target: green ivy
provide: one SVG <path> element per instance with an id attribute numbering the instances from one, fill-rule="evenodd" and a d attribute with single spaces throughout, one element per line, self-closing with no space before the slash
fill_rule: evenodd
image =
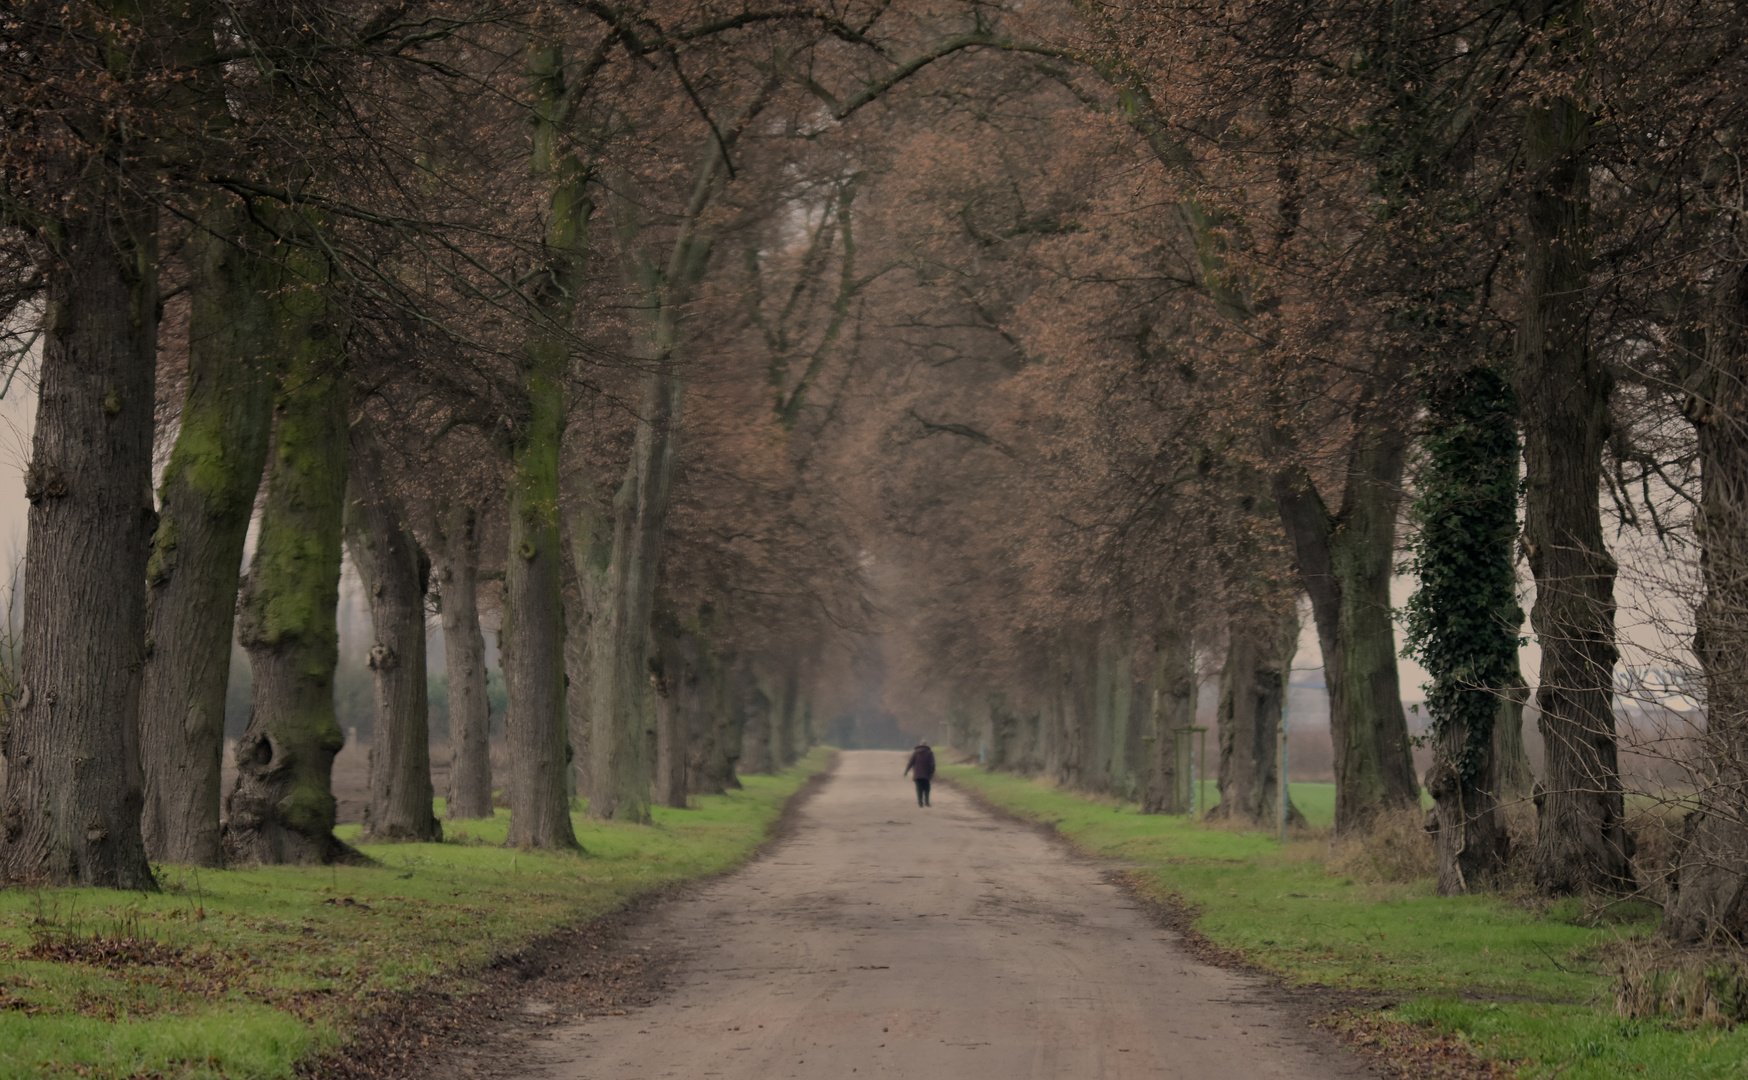
<path id="1" fill-rule="evenodd" d="M 1407 638 L 1403 654 L 1417 659 L 1432 676 L 1427 699 L 1434 740 L 1451 729 L 1464 732 L 1460 758 L 1452 763 L 1465 780 L 1473 776 L 1491 739 L 1500 697 L 1514 682 L 1523 613 L 1518 604 L 1513 556 L 1521 482 L 1518 475 L 1519 447 L 1513 394 L 1505 374 L 1492 365 L 1475 365 L 1455 377 L 1433 380 L 1423 395 L 1428 423 L 1417 480 L 1420 493 L 1410 511 L 1418 528 L 1408 568 L 1420 582 L 1406 609 Z"/>

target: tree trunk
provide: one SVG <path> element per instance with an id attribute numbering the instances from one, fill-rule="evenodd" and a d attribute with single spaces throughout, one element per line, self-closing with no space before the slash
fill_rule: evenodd
<path id="1" fill-rule="evenodd" d="M 1518 444 L 1512 395 L 1500 369 L 1478 362 L 1465 370 L 1432 374 L 1423 393 L 1428 419 L 1413 517 L 1419 525 L 1412 567 L 1420 582 L 1406 609 L 1410 651 L 1430 673 L 1426 702 L 1435 735 L 1435 760 L 1425 783 L 1436 804 L 1427 824 L 1437 837 L 1440 890 L 1448 896 L 1487 886 L 1504 868 L 1509 844 L 1499 808 L 1497 727 L 1517 717 L 1517 748 L 1521 754 L 1519 631 L 1522 620 L 1513 554 L 1518 528 Z"/>
<path id="2" fill-rule="evenodd" d="M 1218 715 L 1220 816 L 1257 824 L 1274 823 L 1279 812 L 1278 739 L 1292 659 L 1298 647 L 1299 621 L 1295 607 L 1280 615 L 1249 605 L 1231 621 L 1226 661 L 1223 667 Z M 1289 801 L 1288 819 L 1303 822 L 1303 817 Z"/>
<path id="3" fill-rule="evenodd" d="M 658 264 L 641 245 L 638 223 L 629 215 L 620 222 L 627 247 L 638 253 L 638 280 L 647 306 L 650 349 L 631 457 L 613 504 L 613 526 L 605 603 L 592 613 L 591 740 L 592 773 L 590 816 L 638 822 L 649 820 L 653 736 L 648 698 L 647 648 L 670 499 L 676 475 L 686 384 L 679 348 L 681 318 L 708 266 L 713 242 L 703 219 L 728 174 L 730 148 L 771 99 L 781 81 L 774 73 L 726 126 L 712 131 L 667 259 Z"/>
<path id="4" fill-rule="evenodd" d="M 588 169 L 573 155 L 564 153 L 563 137 L 568 116 L 563 49 L 554 30 L 545 27 L 530 60 L 531 89 L 537 101 L 530 174 L 547 191 L 547 219 L 532 296 L 531 322 L 519 359 L 522 414 L 513 432 L 508 507 L 510 532 L 505 584 L 502 663 L 510 702 L 504 725 L 509 752 L 510 846 L 540 848 L 576 848 L 569 806 L 569 714 L 566 706 L 562 553 L 559 522 L 561 441 L 565 425 L 564 381 L 572 353 L 572 334 L 589 251 L 590 226 L 595 207 L 587 193 Z"/>
<path id="5" fill-rule="evenodd" d="M 188 384 L 177 440 L 161 482 L 159 519 L 148 569 L 148 644 L 140 699 L 141 751 L 146 800 L 141 827 L 148 855 L 154 861 L 210 866 L 222 864 L 220 817 L 224 721 L 236 603 L 246 536 L 264 469 L 271 428 L 275 369 L 273 312 L 268 299 L 279 275 L 258 248 L 263 237 L 249 225 L 247 207 L 219 194 L 186 244 L 193 268 L 189 330 Z"/>
<path id="6" fill-rule="evenodd" d="M 1704 679 L 1706 724 L 1703 749 L 1707 771 L 1695 810 L 1686 819 L 1673 901 L 1666 908 L 1663 933 L 1679 942 L 1748 941 L 1748 268 L 1737 264 L 1719 284 L 1701 370 L 1688 380 L 1687 414 L 1696 429 L 1701 467 L 1701 504 L 1696 528 L 1704 593 L 1697 607 L 1694 649 Z"/>
<path id="7" fill-rule="evenodd" d="M 1514 665 L 1515 676 L 1512 686 L 1501 698 L 1493 739 L 1493 753 L 1497 771 L 1496 790 L 1501 801 L 1507 803 L 1523 800 L 1532 794 L 1535 782 L 1523 737 L 1524 711 L 1529 692 L 1523 682 L 1521 668 Z"/>
<path id="8" fill-rule="evenodd" d="M 684 384 L 678 373 L 662 369 L 672 362 L 672 326 L 663 329 L 657 344 L 662 366 L 647 375 L 631 460 L 614 504 L 614 526 L 605 610 L 595 613 L 591 691 L 591 749 L 593 760 L 590 813 L 597 818 L 643 822 L 649 820 L 651 780 L 647 652 L 656 581 L 676 463 Z"/>
<path id="9" fill-rule="evenodd" d="M 1428 828 L 1434 835 L 1438 858 L 1438 887 L 1441 896 L 1462 895 L 1488 886 L 1505 867 L 1509 854 L 1509 838 L 1496 794 L 1497 765 L 1491 738 L 1477 744 L 1465 744 L 1469 729 L 1460 723 L 1441 726 L 1435 746 L 1435 760 L 1426 777 L 1426 787 L 1435 804 L 1427 816 Z"/>
<path id="10" fill-rule="evenodd" d="M 800 680 L 799 663 L 792 657 L 784 659 L 780 681 L 777 687 L 778 712 L 773 743 L 773 757 L 776 768 L 780 770 L 788 767 L 796 761 L 799 755 L 799 686 Z"/>
<path id="11" fill-rule="evenodd" d="M 734 681 L 730 667 L 715 650 L 710 638 L 712 620 L 708 613 L 702 613 L 694 631 L 686 635 L 694 653 L 691 662 L 698 673 L 695 706 L 698 712 L 693 721 L 699 738 L 693 755 L 688 784 L 689 790 L 702 794 L 719 794 L 741 786 L 736 775 L 736 767 L 742 749 L 745 712 L 732 703 Z"/>
<path id="12" fill-rule="evenodd" d="M 443 833 L 434 813 L 429 754 L 427 665 L 424 609 L 430 566 L 389 484 L 381 447 L 367 416 L 359 418 L 350 431 L 352 501 L 347 504 L 345 522 L 347 542 L 369 602 L 374 640 L 367 655 L 374 682 L 374 713 L 368 765 L 369 793 L 362 834 L 366 841 L 438 842 Z"/>
<path id="13" fill-rule="evenodd" d="M 450 771 L 445 816 L 454 821 L 493 817 L 485 640 L 477 608 L 478 537 L 476 508 L 458 501 L 444 509 L 439 520 L 438 569 L 440 613 L 444 634 L 449 707 Z"/>
<path id="14" fill-rule="evenodd" d="M 1524 544 L 1537 586 L 1531 624 L 1543 648 L 1537 702 L 1546 751 L 1535 866 L 1536 885 L 1550 895 L 1621 887 L 1630 882 L 1631 843 L 1625 831 L 1613 712 L 1615 564 L 1603 541 L 1599 502 L 1601 454 L 1609 432 L 1610 372 L 1590 348 L 1586 295 L 1590 257 L 1589 192 L 1591 165 L 1587 149 L 1591 119 L 1573 102 L 1560 100 L 1530 109 L 1526 122 L 1525 153 L 1531 179 L 1515 380 L 1523 423 L 1526 482 Z"/>
<path id="15" fill-rule="evenodd" d="M 1187 614 L 1180 595 L 1168 615 L 1155 630 L 1152 700 L 1152 748 L 1149 775 L 1141 812 L 1151 814 L 1184 812 L 1189 808 L 1177 806 L 1176 730 L 1194 725 L 1198 692 L 1193 642 L 1187 623 Z"/>
<path id="16" fill-rule="evenodd" d="M 0 829 L 0 880 L 155 890 L 140 831 L 143 791 L 137 722 L 146 625 L 144 579 L 154 515 L 150 496 L 157 322 L 156 209 L 117 184 L 101 181 L 68 203 L 47 284 L 38 407 L 25 486 L 29 502 L 18 698 L 0 741 L 8 766 Z"/>
<path id="17" fill-rule="evenodd" d="M 344 371 L 345 327 L 337 325 L 319 263 L 308 258 L 298 266 L 305 279 L 283 291 L 277 318 L 286 369 L 275 405 L 279 417 L 256 547 L 242 591 L 237 635 L 250 660 L 253 683 L 252 708 L 247 729 L 235 748 L 236 780 L 226 799 L 225 855 L 232 864 L 308 864 L 350 859 L 356 855 L 332 835 L 337 805 L 331 791 L 332 762 L 345 741 L 334 715 L 333 678 L 338 656 L 336 615 L 341 567 L 342 521 L 346 484 L 349 387 Z"/>
<path id="18" fill-rule="evenodd" d="M 1400 426 L 1360 409 L 1347 464 L 1347 481 L 1340 512 L 1331 516 L 1306 473 L 1296 468 L 1277 472 L 1273 479 L 1274 496 L 1297 557 L 1301 580 L 1312 602 L 1328 688 L 1336 783 L 1335 831 L 1340 835 L 1364 829 L 1380 811 L 1418 806 L 1419 785 L 1414 773 L 1406 721 L 1401 704 L 1390 587 L 1394 567 L 1396 522 L 1401 502 L 1407 439 Z"/>
<path id="19" fill-rule="evenodd" d="M 735 664 L 731 705 L 741 716 L 742 739 L 739 759 L 740 771 L 755 774 L 769 773 L 773 771 L 770 753 L 770 721 L 771 703 L 748 664 L 743 660 Z"/>
<path id="20" fill-rule="evenodd" d="M 1092 684 L 1089 704 L 1093 721 L 1093 766 L 1089 780 L 1093 790 L 1120 795 L 1125 791 L 1125 780 L 1123 750 L 1127 717 L 1129 671 L 1128 654 L 1130 648 L 1125 617 L 1115 613 L 1102 621 L 1097 634 L 1092 659 Z"/>
<path id="21" fill-rule="evenodd" d="M 662 618 L 655 630 L 657 637 L 650 662 L 656 740 L 654 794 L 656 803 L 665 807 L 686 809 L 688 793 L 688 758 L 690 742 L 688 701 L 695 693 L 695 674 L 688 665 L 682 640 L 684 635 L 676 619 Z"/>
<path id="22" fill-rule="evenodd" d="M 573 848 L 577 846 L 569 808 L 569 764 L 568 715 L 565 705 L 561 552 L 558 517 L 559 481 L 559 441 L 563 426 L 563 353 L 556 341 L 549 343 L 558 356 L 544 355 L 524 373 L 524 393 L 531 415 L 517 432 L 509 501 L 510 535 L 505 584 L 503 668 L 510 700 L 505 726 L 509 752 L 511 819 L 509 845 L 533 848 Z"/>

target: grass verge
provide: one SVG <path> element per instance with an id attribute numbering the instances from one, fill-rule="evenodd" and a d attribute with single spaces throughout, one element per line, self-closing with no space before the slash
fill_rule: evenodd
<path id="1" fill-rule="evenodd" d="M 732 869 L 754 853 L 801 784 L 828 765 L 832 752 L 822 747 L 784 774 L 743 778 L 744 790 L 695 799 L 693 810 L 656 809 L 648 827 L 574 820 L 584 855 L 506 850 L 507 811 L 488 821 L 448 823 L 443 844 L 364 845 L 376 866 L 203 871 L 161 867 L 162 892 L 139 895 L 90 889 L 0 890 L 0 1078 L 164 1076 L 187 1080 L 291 1077 L 299 1060 L 343 1045 L 354 1022 L 405 991 L 436 988 L 465 993 L 472 971 L 544 934 L 600 916 L 657 887 Z"/>
<path id="2" fill-rule="evenodd" d="M 1400 1003 L 1365 1023 L 1415 1027 L 1457 1043 L 1525 1080 L 1608 1080 L 1649 1077 L 1665 1080 L 1714 1080 L 1748 1077 L 1748 1031 L 1616 1018 L 1613 953 L 1655 931 L 1657 911 L 1644 903 L 1592 910 L 1575 901 L 1539 905 L 1525 898 L 1439 897 L 1432 879 L 1400 883 L 1370 883 L 1330 872 L 1326 839 L 1297 839 L 1284 845 L 1268 834 L 1202 825 L 1181 816 L 1141 816 L 1135 806 L 1071 794 L 1034 780 L 955 765 L 942 770 L 945 776 L 1015 816 L 1051 825 L 1081 851 L 1129 863 L 1138 887 L 1153 900 L 1189 908 L 1195 930 L 1220 950 L 1295 985 L 1317 985 L 1387 995 Z"/>

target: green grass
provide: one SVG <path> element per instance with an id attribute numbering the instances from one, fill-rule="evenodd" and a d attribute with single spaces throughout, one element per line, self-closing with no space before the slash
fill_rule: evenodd
<path id="1" fill-rule="evenodd" d="M 223 1078 L 288 1078 L 300 1059 L 343 1043 L 349 1024 L 397 991 L 434 986 L 464 991 L 471 971 L 543 934 L 611 911 L 638 894 L 671 882 L 721 872 L 747 859 L 805 778 L 825 767 L 831 752 L 821 748 L 784 775 L 743 778 L 745 790 L 695 799 L 693 810 L 656 809 L 652 826 L 604 824 L 574 817 L 583 856 L 504 849 L 508 818 L 447 824 L 444 844 L 364 845 L 377 866 L 204 871 L 162 866 L 160 893 L 136 894 L 86 889 L 0 891 L 0 1080 L 44 1076 Z M 358 829 L 337 830 L 351 842 Z"/>
<path id="2" fill-rule="evenodd" d="M 1686 1030 L 1656 1022 L 1615 1018 L 1609 947 L 1654 932 L 1656 910 L 1644 904 L 1616 906 L 1601 925 L 1573 901 L 1539 906 L 1493 897 L 1439 897 L 1431 879 L 1398 884 L 1368 884 L 1329 872 L 1325 839 L 1296 839 L 1284 845 L 1269 834 L 1201 825 L 1184 816 L 1147 816 L 1128 805 L 1066 793 L 1039 781 L 965 767 L 946 767 L 944 774 L 1020 817 L 1047 822 L 1085 851 L 1136 866 L 1142 886 L 1161 898 L 1176 895 L 1199 911 L 1194 925 L 1207 939 L 1292 982 L 1385 993 L 1401 1001 L 1394 1017 L 1462 1035 L 1481 1054 L 1515 1063 L 1523 1078 L 1593 1080 L 1632 1077 L 1689 1080 L 1748 1076 L 1748 1031 Z M 1314 824 L 1332 817 L 1332 786 L 1295 784 L 1291 794 Z"/>

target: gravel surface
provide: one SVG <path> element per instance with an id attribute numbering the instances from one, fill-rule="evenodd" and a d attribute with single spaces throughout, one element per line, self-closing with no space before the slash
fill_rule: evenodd
<path id="1" fill-rule="evenodd" d="M 580 1017 L 567 1001 L 523 1001 L 531 1017 L 545 1011 L 540 1038 L 522 1040 L 513 1074 L 528 1080 L 611 1080 L 895 1077 L 961 1080 L 1180 1078 L 1376 1079 L 1382 1071 L 1308 1023 L 1312 1012 L 1255 976 L 1202 964 L 1095 861 L 1078 858 L 1032 829 L 994 816 L 958 792 L 937 784 L 931 809 L 917 808 L 898 752 L 846 752 L 830 780 L 794 814 L 790 835 L 749 867 L 666 900 L 625 930 L 624 949 L 663 971 L 665 985 L 652 1002 Z"/>

